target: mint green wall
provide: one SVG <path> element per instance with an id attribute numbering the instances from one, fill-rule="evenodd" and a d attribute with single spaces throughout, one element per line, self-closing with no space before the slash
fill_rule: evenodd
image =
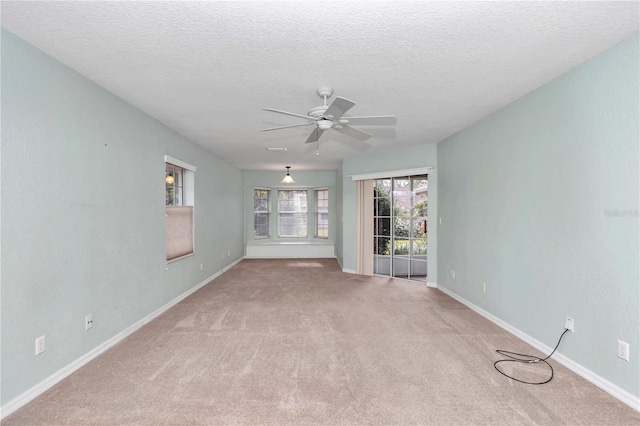
<path id="1" fill-rule="evenodd" d="M 336 237 L 336 206 L 337 202 L 336 193 L 336 171 L 297 171 L 292 169 L 290 173 L 296 184 L 287 185 L 280 183 L 287 172 L 283 166 L 283 171 L 243 171 L 245 202 L 245 213 L 244 217 L 245 229 L 245 242 L 249 244 L 269 241 L 287 241 L 287 239 L 277 239 L 277 189 L 302 189 L 329 188 L 329 238 L 316 240 L 334 244 Z M 256 187 L 272 189 L 271 199 L 272 203 L 271 220 L 271 239 L 255 239 L 253 225 L 253 192 Z M 314 241 L 312 229 L 315 229 L 314 204 L 313 198 L 309 198 L 309 236 L 305 240 Z M 301 241 L 300 237 L 288 240 Z M 312 191 L 308 197 L 313 197 Z"/>
<path id="2" fill-rule="evenodd" d="M 437 145 L 433 144 L 425 144 L 418 146 L 345 159 L 342 163 L 342 200 L 343 218 L 342 263 L 343 269 L 353 272 L 356 268 L 356 241 L 357 237 L 356 216 L 356 182 L 352 180 L 351 175 L 430 167 L 435 167 L 429 174 L 429 197 L 428 218 L 429 224 L 428 247 L 428 282 L 437 283 L 437 249 L 438 231 L 437 227 L 438 197 Z"/>
<path id="3" fill-rule="evenodd" d="M 2 125 L 1 264 L 2 274 L 1 325 L 2 405 L 6 403 L 212 275 L 242 256 L 242 176 L 241 172 L 15 36 L 2 30 Z M 196 165 L 195 255 L 170 264 L 165 271 L 164 192 L 164 154 Z M 34 339 L 46 334 L 46 352 L 36 357 L 34 353 Z M 84 317 L 93 313 L 94 328 L 84 332 Z"/>
<path id="4" fill-rule="evenodd" d="M 442 218 L 438 248 L 440 278 L 437 283 L 552 348 L 563 329 L 565 315 L 575 319 L 575 334 L 566 335 L 559 351 L 567 357 L 637 397 L 639 393 L 640 350 L 639 283 L 638 157 L 639 139 L 639 40 L 636 36 L 531 93 L 492 115 L 438 144 L 439 214 Z M 617 339 L 629 342 L 631 350 L 631 363 L 616 357 Z M 482 280 L 488 285 L 486 295 L 481 290 Z M 451 268 L 457 273 L 454 281 L 450 276 Z"/>

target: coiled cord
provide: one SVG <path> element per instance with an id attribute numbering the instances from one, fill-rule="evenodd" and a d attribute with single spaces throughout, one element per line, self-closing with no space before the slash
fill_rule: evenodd
<path id="1" fill-rule="evenodd" d="M 546 358 L 541 358 L 531 355 L 517 353 L 504 350 L 495 350 L 500 354 L 509 358 L 510 359 L 502 359 L 495 362 L 494 367 L 498 372 L 507 377 L 520 383 L 538 385 L 545 384 L 551 381 L 554 375 L 553 368 L 547 361 L 555 352 L 559 346 L 562 339 L 569 329 L 565 329 L 552 352 Z M 544 363 L 550 368 L 550 376 L 547 380 L 540 382 L 531 382 L 515 378 L 505 373 L 498 368 L 498 364 L 505 362 L 514 362 L 526 364 L 537 363 Z"/>

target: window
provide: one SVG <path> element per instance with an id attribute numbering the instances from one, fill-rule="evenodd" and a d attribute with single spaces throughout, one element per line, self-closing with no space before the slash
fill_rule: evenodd
<path id="1" fill-rule="evenodd" d="M 328 189 L 316 189 L 315 192 L 316 218 L 316 238 L 328 238 L 329 214 L 329 209 L 328 211 L 329 204 L 328 193 Z"/>
<path id="2" fill-rule="evenodd" d="M 194 253 L 193 223 L 194 225 L 193 213 L 195 193 L 194 188 L 195 173 L 196 167 L 165 155 L 165 194 L 166 216 L 166 261 L 172 261 Z"/>
<path id="3" fill-rule="evenodd" d="M 254 189 L 254 236 L 256 239 L 269 237 L 270 195 L 270 190 L 264 189 Z"/>
<path id="4" fill-rule="evenodd" d="M 183 199 L 182 195 L 183 191 L 183 179 L 184 169 L 171 163 L 165 163 L 166 173 L 165 171 L 166 193 L 166 206 L 181 206 L 183 203 Z"/>
<path id="5" fill-rule="evenodd" d="M 278 237 L 307 237 L 307 190 L 278 190 Z"/>

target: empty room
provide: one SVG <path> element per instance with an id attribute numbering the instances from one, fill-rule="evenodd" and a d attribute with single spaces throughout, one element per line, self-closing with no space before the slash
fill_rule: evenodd
<path id="1" fill-rule="evenodd" d="M 1 39 L 0 326 L 0 422 L 7 425 L 161 424 L 404 425 L 640 425 L 640 4 L 636 1 L 498 1 L 494 2 L 396 1 L 0 1 Z"/>

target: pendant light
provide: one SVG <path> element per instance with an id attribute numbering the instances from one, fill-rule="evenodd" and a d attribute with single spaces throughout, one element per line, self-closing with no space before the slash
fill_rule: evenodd
<path id="1" fill-rule="evenodd" d="M 281 183 L 286 184 L 291 184 L 295 183 L 295 182 L 292 177 L 291 177 L 289 172 L 290 166 L 286 166 L 287 172 L 287 173 L 281 182 Z"/>

